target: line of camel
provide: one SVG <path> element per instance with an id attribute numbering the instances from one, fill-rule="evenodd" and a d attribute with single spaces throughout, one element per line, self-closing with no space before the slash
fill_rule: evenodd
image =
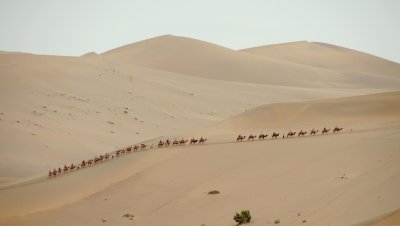
<path id="1" fill-rule="evenodd" d="M 72 163 L 71 165 L 64 165 L 63 167 L 59 167 L 58 169 L 54 168 L 53 170 L 49 170 L 48 175 L 50 177 L 54 177 L 58 175 L 76 170 L 98 164 L 110 159 L 114 159 L 114 157 L 119 157 L 122 155 L 134 152 L 145 150 L 150 146 L 143 143 L 139 145 L 129 146 L 115 151 L 115 155 L 108 153 L 99 156 L 95 156 L 95 158 L 87 160 L 83 160 L 81 163 L 76 165 Z M 184 145 L 189 141 L 182 138 L 180 141 L 176 139 L 172 142 L 168 139 L 165 141 L 160 140 L 158 144 L 158 148 L 167 147 L 172 143 L 172 145 Z M 201 137 L 200 139 L 195 139 L 193 138 L 190 140 L 190 144 L 194 144 L 198 143 L 201 144 L 206 142 L 208 139 Z M 152 144 L 149 148 L 153 148 Z"/>
<path id="2" fill-rule="evenodd" d="M 309 132 L 301 130 L 298 133 L 290 130 L 286 135 L 286 139 L 287 138 L 297 135 L 295 134 L 298 134 L 299 137 L 305 135 Z M 271 138 L 271 139 L 275 139 L 279 138 L 280 134 L 280 133 L 273 132 Z M 243 135 L 239 134 L 236 139 L 237 141 L 241 141 L 245 140 L 246 136 L 241 136 Z M 258 137 L 254 134 L 251 134 L 248 136 L 248 140 L 253 140 Z M 326 134 L 330 132 L 331 130 L 324 127 L 321 133 L 322 134 Z M 260 135 L 259 133 L 258 139 L 264 139 L 269 135 L 261 133 Z M 310 135 L 314 135 L 318 134 L 319 130 L 312 129 L 310 132 Z M 333 133 L 339 132 L 344 128 L 340 128 L 336 126 L 333 130 Z M 283 140 L 285 138 L 285 134 L 283 134 L 282 136 Z"/>
<path id="3" fill-rule="evenodd" d="M 65 165 L 56 169 L 50 170 L 48 174 L 49 177 L 54 177 L 58 175 L 76 170 L 104 162 L 105 161 L 110 159 L 114 159 L 114 157 L 119 157 L 122 155 L 141 150 L 145 150 L 150 146 L 143 143 L 139 145 L 129 146 L 115 151 L 115 155 L 107 153 L 85 161 L 84 159 L 80 164 L 74 165 L 73 162 L 70 166 Z M 184 145 L 188 142 L 192 145 L 197 143 L 200 144 L 206 143 L 207 139 L 202 137 L 199 139 L 195 139 L 193 138 L 189 141 L 182 138 L 181 140 L 174 139 L 172 142 L 168 139 L 165 141 L 160 140 L 157 146 L 158 148 L 167 147 L 171 145 Z M 300 136 L 304 136 L 309 132 L 301 130 L 297 133 L 298 132 L 289 131 L 286 136 L 288 138 L 296 135 Z M 276 139 L 280 137 L 280 133 L 273 132 L 271 139 Z M 236 140 L 241 141 L 245 140 L 246 136 L 239 134 Z M 323 128 L 321 134 L 329 133 L 332 130 L 330 129 Z M 261 133 L 258 137 L 260 139 L 265 139 L 269 135 Z M 248 136 L 248 140 L 254 140 L 258 136 L 251 134 Z M 336 126 L 333 130 L 333 133 L 339 132 L 343 129 Z M 312 129 L 310 132 L 310 135 L 315 135 L 320 131 Z M 282 138 L 285 138 L 285 134 L 283 134 Z M 153 143 L 150 147 L 153 148 Z"/>

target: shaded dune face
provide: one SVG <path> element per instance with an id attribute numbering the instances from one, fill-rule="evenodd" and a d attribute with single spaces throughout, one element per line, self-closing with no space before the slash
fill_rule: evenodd
<path id="1" fill-rule="evenodd" d="M 400 92 L 386 93 L 336 99 L 314 101 L 295 103 L 280 103 L 261 106 L 241 114 L 225 120 L 213 126 L 213 129 L 229 131 L 233 130 L 237 131 L 241 129 L 259 129 L 272 127 L 288 127 L 292 126 L 299 127 L 302 125 L 309 126 L 333 126 L 339 123 L 352 125 L 378 122 L 393 121 L 398 121 L 400 114 Z"/>

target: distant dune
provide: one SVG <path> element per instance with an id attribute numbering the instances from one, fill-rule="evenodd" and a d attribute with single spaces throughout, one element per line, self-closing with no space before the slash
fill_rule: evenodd
<path id="1" fill-rule="evenodd" d="M 236 51 L 202 41 L 181 37 L 167 35 L 135 43 L 105 52 L 103 56 L 116 61 L 173 72 L 208 78 L 223 80 L 291 86 L 313 87 L 352 86 L 368 88 L 376 87 L 383 88 L 392 88 L 400 86 L 400 79 L 398 75 L 400 70 L 400 65 L 370 55 L 347 49 L 345 53 L 336 54 L 344 48 L 320 47 L 320 49 L 310 51 L 308 48 L 298 48 L 303 45 L 284 44 L 280 45 L 282 49 L 276 50 L 277 54 L 271 54 L 266 57 L 270 46 L 240 51 Z M 280 57 L 278 53 L 285 55 L 303 57 L 306 63 L 300 61 L 290 60 L 291 58 Z M 313 46 L 319 47 L 321 44 L 309 44 Z M 363 68 L 354 72 L 353 68 Z M 332 67 L 320 67 L 325 64 Z M 392 75 L 392 77 L 387 77 L 383 75 Z"/>
<path id="2" fill-rule="evenodd" d="M 342 71 L 381 75 L 399 77 L 400 64 L 365 53 L 346 48 L 325 43 L 301 41 L 299 42 L 286 43 L 280 44 L 263 46 L 240 50 L 242 52 L 248 53 L 268 58 L 272 58 L 315 67 Z"/>

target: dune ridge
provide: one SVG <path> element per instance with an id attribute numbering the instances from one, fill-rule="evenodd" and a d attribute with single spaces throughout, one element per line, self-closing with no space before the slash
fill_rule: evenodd
<path id="1" fill-rule="evenodd" d="M 362 52 L 326 43 L 301 41 L 297 42 L 279 44 L 256 47 L 239 50 L 242 52 L 248 53 L 269 58 L 273 58 L 296 63 L 307 65 L 315 67 L 345 71 L 361 72 L 384 75 L 397 77 L 398 79 L 399 74 L 398 72 L 400 67 L 398 63 L 394 62 Z"/>

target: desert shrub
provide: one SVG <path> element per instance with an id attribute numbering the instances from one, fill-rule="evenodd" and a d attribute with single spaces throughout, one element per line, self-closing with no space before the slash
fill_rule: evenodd
<path id="1" fill-rule="evenodd" d="M 280 222 L 279 218 L 278 220 L 277 218 L 274 222 L 274 224 L 279 224 Z"/>
<path id="2" fill-rule="evenodd" d="M 250 222 L 251 218 L 250 211 L 248 210 L 243 210 L 239 213 L 235 213 L 234 217 L 233 218 L 237 223 L 237 225 L 239 225 Z"/>
<path id="3" fill-rule="evenodd" d="M 217 194 L 221 193 L 217 190 L 212 190 L 207 193 L 209 194 Z"/>
<path id="4" fill-rule="evenodd" d="M 123 215 L 122 216 L 122 217 L 131 218 L 135 217 L 133 216 L 135 215 L 127 213 Z"/>

